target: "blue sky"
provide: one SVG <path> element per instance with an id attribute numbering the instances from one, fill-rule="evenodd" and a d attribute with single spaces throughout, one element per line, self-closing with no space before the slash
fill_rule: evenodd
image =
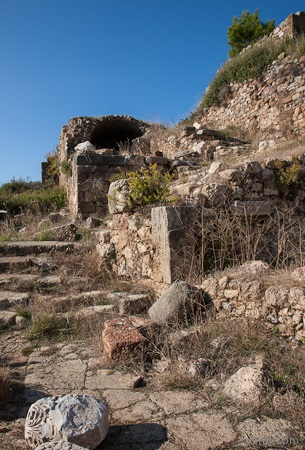
<path id="1" fill-rule="evenodd" d="M 140 119 L 170 123 L 177 122 L 193 110 L 218 69 L 227 58 L 228 50 L 226 31 L 235 15 L 240 16 L 243 10 L 253 12 L 258 9 L 261 20 L 275 19 L 277 25 L 290 14 L 305 9 L 305 2 L 296 0 L 217 1 L 191 0 L 32 0 L 0 0 L 0 53 L 1 57 L 0 74 L 0 122 L 1 126 L 0 149 L 0 184 L 18 178 L 40 180 L 40 165 L 47 153 L 55 149 L 62 126 L 73 116 L 97 116 L 111 114 L 128 114 Z"/>

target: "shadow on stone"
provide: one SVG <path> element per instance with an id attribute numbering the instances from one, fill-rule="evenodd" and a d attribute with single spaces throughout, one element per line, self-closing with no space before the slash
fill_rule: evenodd
<path id="1" fill-rule="evenodd" d="M 108 434 L 105 440 L 98 446 L 96 450 L 127 450 L 157 450 L 168 440 L 166 428 L 156 423 L 144 423 L 142 424 L 133 424 L 125 426 L 110 426 Z"/>

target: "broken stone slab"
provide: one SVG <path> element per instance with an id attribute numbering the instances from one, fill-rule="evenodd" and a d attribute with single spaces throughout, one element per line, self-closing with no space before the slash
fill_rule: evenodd
<path id="1" fill-rule="evenodd" d="M 120 179 L 122 180 L 117 180 L 111 183 L 109 188 L 108 195 L 108 207 L 110 214 L 115 214 L 130 211 L 131 208 L 130 203 L 130 196 L 128 184 L 128 179 Z"/>
<path id="2" fill-rule="evenodd" d="M 238 200 L 234 202 L 233 206 L 233 210 L 236 215 L 242 217 L 250 216 L 254 216 L 260 218 L 267 217 L 271 215 L 272 209 L 270 203 L 265 201 L 238 201 Z"/>
<path id="3" fill-rule="evenodd" d="M 242 367 L 226 381 L 223 392 L 225 396 L 229 397 L 232 400 L 237 403 L 248 404 L 254 405 L 258 404 L 261 398 L 263 386 L 263 358 L 257 357 L 256 361 L 254 364 Z"/>
<path id="4" fill-rule="evenodd" d="M 104 324 L 104 329 L 102 335 L 102 339 L 104 347 L 105 352 L 108 357 L 113 358 L 123 353 L 129 353 L 133 351 L 137 347 L 144 342 L 145 338 L 137 329 L 128 318 L 119 318 L 106 321 Z"/>
<path id="5" fill-rule="evenodd" d="M 67 224 L 61 225 L 56 227 L 50 228 L 46 231 L 50 240 L 53 241 L 59 241 L 63 242 L 65 241 L 72 242 L 78 239 L 78 232 L 77 228 L 74 223 L 69 223 Z M 39 239 L 41 236 L 43 232 L 39 232 L 34 234 L 34 238 Z"/>
<path id="6" fill-rule="evenodd" d="M 59 441 L 53 441 L 41 444 L 34 450 L 84 450 L 84 447 L 71 443 L 61 440 Z"/>
<path id="7" fill-rule="evenodd" d="M 6 291 L 1 291 L 0 294 L 0 310 L 10 308 L 14 306 L 19 306 L 23 307 L 27 305 L 29 299 L 29 295 L 26 293 L 22 293 Z"/>
<path id="8" fill-rule="evenodd" d="M 203 306 L 204 300 L 203 294 L 201 290 L 188 284 L 184 281 L 176 280 L 159 298 L 149 309 L 148 313 L 152 321 L 159 324 L 164 324 L 170 322 L 180 322 L 184 320 L 187 321 L 189 315 L 192 313 L 196 314 L 197 311 Z"/>
<path id="9" fill-rule="evenodd" d="M 150 307 L 152 302 L 151 298 L 149 294 L 131 294 L 121 298 L 118 301 L 118 308 L 120 314 L 131 314 L 129 315 L 138 314 L 144 312 Z"/>
<path id="10" fill-rule="evenodd" d="M 96 448 L 103 440 L 106 436 L 109 428 L 108 415 L 108 411 L 106 405 L 99 400 L 86 395 L 77 395 L 70 394 L 51 397 L 47 397 L 39 400 L 32 405 L 28 411 L 25 423 L 25 439 L 29 447 L 34 449 L 45 442 L 62 440 L 92 450 Z"/>

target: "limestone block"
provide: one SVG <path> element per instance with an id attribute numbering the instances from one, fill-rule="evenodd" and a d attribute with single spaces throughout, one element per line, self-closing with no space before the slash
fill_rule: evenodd
<path id="1" fill-rule="evenodd" d="M 269 202 L 261 201 L 235 201 L 233 205 L 233 210 L 236 215 L 241 217 L 250 216 L 254 216 L 259 218 L 264 217 L 270 216 L 272 209 L 271 211 L 271 206 Z"/>
<path id="2" fill-rule="evenodd" d="M 118 356 L 123 353 L 132 351 L 145 340 L 144 336 L 133 325 L 129 319 L 125 318 L 119 318 L 106 321 L 104 324 L 104 329 L 102 335 L 102 340 L 104 345 L 104 349 L 107 356 L 111 358 Z"/>
<path id="3" fill-rule="evenodd" d="M 252 261 L 248 261 L 243 264 L 238 268 L 237 273 L 240 274 L 256 274 L 264 272 L 268 270 L 269 269 L 269 265 L 260 260 L 256 260 Z"/>
<path id="4" fill-rule="evenodd" d="M 289 290 L 280 286 L 271 286 L 266 290 L 265 295 L 265 299 L 268 306 L 272 306 L 274 307 L 281 308 L 285 306 L 288 302 L 288 298 Z"/>
<path id="5" fill-rule="evenodd" d="M 23 307 L 27 305 L 29 299 L 29 295 L 26 293 L 20 293 L 8 291 L 1 291 L 0 294 L 0 310 L 9 308 L 15 306 L 19 306 Z"/>
<path id="6" fill-rule="evenodd" d="M 150 295 L 146 294 L 132 294 L 125 297 L 119 299 L 118 305 L 119 307 L 119 313 L 122 314 L 138 314 L 145 311 L 150 307 L 152 302 L 151 299 Z"/>
<path id="7" fill-rule="evenodd" d="M 305 267 L 301 267 L 294 270 L 291 275 L 294 280 L 301 283 L 305 284 Z"/>
<path id="8" fill-rule="evenodd" d="M 121 180 L 118 180 L 111 183 L 109 188 L 108 197 L 108 207 L 110 214 L 115 214 L 130 211 L 130 197 L 129 193 L 128 182 L 125 178 Z"/>
<path id="9" fill-rule="evenodd" d="M 169 165 L 169 161 L 168 158 L 164 157 L 156 156 L 150 156 L 146 157 L 146 164 L 153 165 L 153 164 L 162 165 L 164 166 Z"/>
<path id="10" fill-rule="evenodd" d="M 77 395 L 70 394 L 43 398 L 32 404 L 28 412 L 25 423 L 25 439 L 29 447 L 34 449 L 38 446 L 45 442 L 56 441 L 62 440 L 71 443 L 90 449 L 95 449 L 106 436 L 109 428 L 107 407 L 99 400 L 86 395 Z"/>
<path id="11" fill-rule="evenodd" d="M 210 167 L 208 171 L 209 174 L 214 174 L 219 172 L 223 170 L 223 163 L 219 161 L 215 162 L 213 162 Z"/>
<path id="12" fill-rule="evenodd" d="M 96 148 L 90 141 L 86 141 L 81 143 L 74 147 L 75 151 L 83 152 L 96 150 Z"/>
<path id="13" fill-rule="evenodd" d="M 230 398 L 234 401 L 238 403 L 251 404 L 258 404 L 262 393 L 263 371 L 263 361 L 258 359 L 256 363 L 248 366 L 242 367 L 226 381 L 223 392 L 226 396 Z"/>
<path id="14" fill-rule="evenodd" d="M 226 169 L 228 170 L 221 171 L 219 172 L 219 176 L 223 179 L 229 182 L 235 182 L 240 181 L 242 177 L 242 173 L 239 170 L 235 169 Z"/>
<path id="15" fill-rule="evenodd" d="M 204 302 L 204 298 L 201 291 L 197 288 L 190 285 L 183 281 L 176 280 L 159 298 L 151 307 L 148 312 L 149 315 L 153 322 L 161 324 L 178 321 L 185 320 L 188 315 L 193 312 L 196 312 Z"/>
<path id="16" fill-rule="evenodd" d="M 155 273 L 156 280 L 162 282 L 170 284 L 175 280 L 183 277 L 189 275 L 190 268 L 193 260 L 195 241 L 195 229 L 194 225 L 196 214 L 196 208 L 186 206 L 178 207 L 168 207 L 160 207 L 152 208 L 151 216 L 152 218 L 152 240 L 156 250 L 155 262 L 156 260 Z"/>

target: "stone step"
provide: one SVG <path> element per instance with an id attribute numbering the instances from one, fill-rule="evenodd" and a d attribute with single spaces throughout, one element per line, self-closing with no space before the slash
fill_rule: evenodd
<path id="1" fill-rule="evenodd" d="M 1 291 L 0 294 L 0 310 L 8 309 L 16 306 L 23 307 L 27 306 L 29 299 L 29 294 L 27 293 L 19 293 L 8 291 Z"/>
<path id="2" fill-rule="evenodd" d="M 55 298 L 50 296 L 50 300 L 54 304 L 58 312 L 65 312 L 70 311 L 71 308 L 92 306 L 99 305 L 106 305 L 112 303 L 108 300 L 106 291 L 92 291 L 88 292 L 84 292 L 77 294 L 72 294 L 68 296 L 61 297 Z M 46 295 L 45 297 L 47 300 L 48 298 Z"/>
<path id="3" fill-rule="evenodd" d="M 25 274 L 9 273 L 4 274 L 0 274 L 0 290 L 3 289 L 11 291 L 19 291 L 20 289 L 25 290 L 42 289 L 47 291 L 51 290 L 61 284 L 61 278 L 55 275 L 47 276 L 41 276 L 37 274 Z"/>
<path id="4" fill-rule="evenodd" d="M 32 264 L 32 258 L 23 256 L 11 256 L 9 257 L 0 257 L 0 273 L 11 272 L 16 272 L 29 268 Z"/>
<path id="5" fill-rule="evenodd" d="M 11 255 L 18 256 L 35 255 L 43 253 L 48 253 L 54 251 L 66 251 L 74 249 L 74 243 L 69 242 L 53 241 L 21 241 L 19 242 L 10 242 L 0 243 L 0 255 L 10 256 Z"/>

